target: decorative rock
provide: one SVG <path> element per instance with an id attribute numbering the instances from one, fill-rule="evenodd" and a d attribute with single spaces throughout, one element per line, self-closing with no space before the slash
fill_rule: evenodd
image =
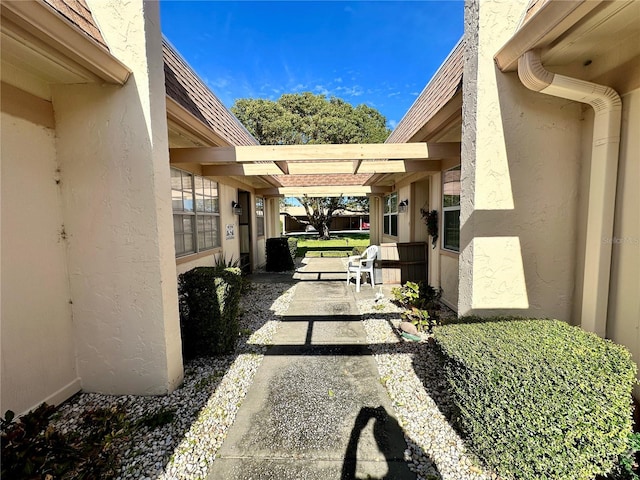
<path id="1" fill-rule="evenodd" d="M 401 323 L 400 322 L 399 328 L 403 331 L 411 335 L 418 336 L 419 336 L 419 333 L 416 327 L 412 323 L 405 321 Z"/>

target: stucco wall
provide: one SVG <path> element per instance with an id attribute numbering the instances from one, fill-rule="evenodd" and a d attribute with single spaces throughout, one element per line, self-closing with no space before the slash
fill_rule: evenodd
<path id="1" fill-rule="evenodd" d="M 420 212 L 421 207 L 427 211 L 431 208 L 430 205 L 429 179 L 425 179 L 415 183 L 412 192 L 412 196 L 411 200 L 413 221 L 414 226 L 413 231 L 413 236 L 411 241 L 427 241 L 428 237 L 427 228 L 425 223 Z"/>
<path id="2" fill-rule="evenodd" d="M 216 249 L 201 255 L 194 255 L 183 259 L 178 261 L 176 265 L 176 270 L 177 276 L 199 266 L 214 266 L 215 264 L 217 255 L 220 251 L 220 249 Z"/>
<path id="3" fill-rule="evenodd" d="M 636 362 L 640 362 L 640 216 L 638 209 L 640 202 L 640 190 L 638 184 L 640 177 L 640 101 L 640 88 L 622 96 L 623 105 L 620 156 L 618 176 L 618 185 L 613 239 L 602 239 L 612 242 L 612 263 L 608 312 L 607 336 L 616 342 L 624 345 L 631 351 Z M 640 396 L 640 388 L 636 387 L 636 396 Z"/>
<path id="4" fill-rule="evenodd" d="M 69 269 L 74 321 L 78 350 L 78 370 L 84 390 L 118 394 L 161 394 L 171 392 L 181 381 L 183 374 L 177 298 L 177 289 L 172 215 L 162 52 L 158 5 L 152 2 L 126 2 L 98 0 L 88 2 L 112 53 L 132 69 L 132 76 L 125 86 L 71 85 L 54 87 L 52 93 L 58 133 L 57 145 L 61 171 L 64 215 L 69 247 Z"/>
<path id="5" fill-rule="evenodd" d="M 494 66 L 493 55 L 512 34 L 526 2 L 504 1 L 468 2 L 465 13 L 465 30 L 467 37 L 465 57 L 462 151 L 461 240 L 459 314 L 488 314 L 500 313 L 552 317 L 571 321 L 575 275 L 575 252 L 580 163 L 581 105 L 528 91 L 514 74 L 503 74 Z"/>
<path id="6" fill-rule="evenodd" d="M 6 114 L 1 113 L 1 213 L 2 223 L 1 278 L 2 297 L 1 310 L 2 388 L 0 411 L 4 413 L 8 408 L 21 414 L 43 402 L 59 403 L 80 389 L 76 366 L 69 284 L 66 263 L 66 243 L 59 188 L 55 144 L 55 131 Z"/>
<path id="7" fill-rule="evenodd" d="M 409 205 L 407 211 L 403 213 L 401 212 L 398 213 L 398 235 L 397 242 L 411 242 L 411 234 L 413 221 L 413 217 L 411 211 L 415 208 L 415 204 L 411 200 L 411 188 L 409 184 L 398 189 L 398 203 L 399 203 L 405 200 L 409 200 Z"/>
<path id="8" fill-rule="evenodd" d="M 458 271 L 459 267 L 458 260 L 454 254 L 449 255 L 445 253 L 441 253 L 439 256 L 440 269 L 440 286 L 442 290 L 442 301 L 448 306 L 457 312 L 459 294 L 458 289 Z"/>

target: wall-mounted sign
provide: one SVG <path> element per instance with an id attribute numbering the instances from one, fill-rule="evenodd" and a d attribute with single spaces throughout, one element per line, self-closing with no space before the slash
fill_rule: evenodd
<path id="1" fill-rule="evenodd" d="M 232 239 L 234 239 L 235 235 L 235 224 L 227 224 L 226 227 L 226 238 L 227 240 Z"/>

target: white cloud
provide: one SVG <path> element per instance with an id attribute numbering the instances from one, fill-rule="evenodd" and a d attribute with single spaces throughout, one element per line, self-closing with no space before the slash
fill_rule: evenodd
<path id="1" fill-rule="evenodd" d="M 402 92 L 396 91 L 398 92 L 393 92 L 388 94 L 387 97 L 389 97 L 389 98 L 401 95 Z"/>
<path id="2" fill-rule="evenodd" d="M 328 89 L 321 85 L 316 85 L 314 89 L 314 91 L 325 96 L 329 95 L 329 93 L 330 93 Z"/>
<path id="3" fill-rule="evenodd" d="M 389 120 L 388 119 L 387 124 L 392 130 L 395 129 L 398 123 L 396 120 Z"/>
<path id="4" fill-rule="evenodd" d="M 334 82 L 337 83 L 341 83 L 343 81 L 341 77 L 338 77 L 334 79 Z"/>

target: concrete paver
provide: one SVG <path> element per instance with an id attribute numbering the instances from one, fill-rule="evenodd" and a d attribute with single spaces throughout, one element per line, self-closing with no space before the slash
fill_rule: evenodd
<path id="1" fill-rule="evenodd" d="M 415 479 L 402 458 L 406 445 L 401 429 L 393 416 L 389 398 L 379 380 L 376 364 L 366 344 L 366 337 L 356 306 L 353 286 L 347 287 L 341 259 L 311 259 L 305 268 L 323 280 L 299 280 L 292 302 L 257 373 L 254 381 L 220 450 L 207 479 L 276 479 L 280 480 L 299 479 Z"/>

